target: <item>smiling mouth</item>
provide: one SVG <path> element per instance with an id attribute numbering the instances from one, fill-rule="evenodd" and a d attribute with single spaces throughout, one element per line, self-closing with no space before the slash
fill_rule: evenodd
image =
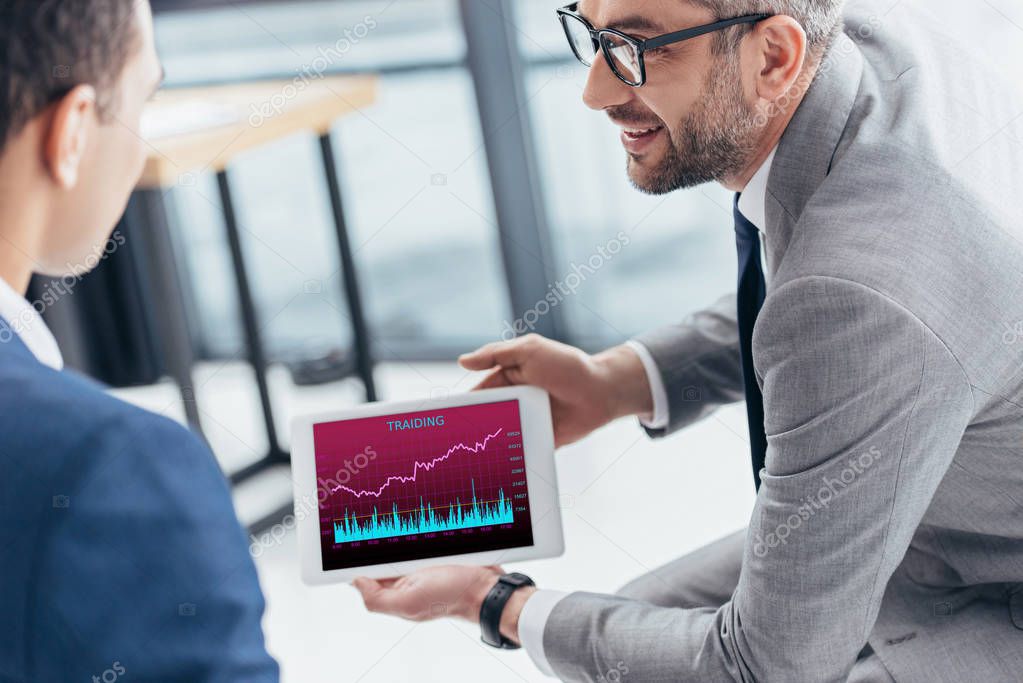
<path id="1" fill-rule="evenodd" d="M 661 130 L 662 126 L 656 124 L 656 126 L 645 128 L 622 128 L 623 136 L 630 140 L 638 141 L 654 134 Z"/>
<path id="2" fill-rule="evenodd" d="M 626 151 L 636 159 L 652 151 L 654 146 L 661 137 L 662 132 L 665 132 L 665 128 L 661 125 L 655 125 L 650 127 L 629 127 L 621 126 L 621 134 L 620 139 Z"/>

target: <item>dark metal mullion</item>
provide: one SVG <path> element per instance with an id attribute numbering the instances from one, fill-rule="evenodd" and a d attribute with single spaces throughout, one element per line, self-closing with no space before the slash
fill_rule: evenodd
<path id="1" fill-rule="evenodd" d="M 190 263 L 183 245 L 179 239 L 180 235 L 169 230 L 170 246 L 173 251 L 174 272 L 178 275 L 181 303 L 191 342 L 192 362 L 209 359 L 211 355 L 208 346 L 203 327 L 199 304 L 195 293 L 196 279 L 194 269 Z M 176 226 L 181 224 L 178 208 L 175 202 L 165 202 L 168 225 Z"/>
<path id="2" fill-rule="evenodd" d="M 513 314 L 519 320 L 548 295 L 550 283 L 554 281 L 553 254 L 546 211 L 540 185 L 520 54 L 512 21 L 513 7 L 511 0 L 458 0 L 467 46 L 467 61 L 473 78 L 488 163 L 503 259 Z M 537 320 L 533 330 L 549 337 L 568 341 L 561 307 L 550 307 L 548 313 Z"/>
<path id="3" fill-rule="evenodd" d="M 267 379 L 268 362 L 265 353 L 256 309 L 245 262 L 227 171 L 219 171 L 217 175 L 218 187 L 223 209 L 225 229 L 229 244 L 243 327 L 244 342 L 257 384 L 269 447 L 266 460 L 273 462 L 285 462 L 290 457 L 281 448 L 277 435 Z"/>
<path id="4" fill-rule="evenodd" d="M 358 281 L 353 251 L 344 214 L 338 170 L 330 133 L 326 132 L 319 137 L 319 142 L 325 177 L 332 212 L 340 258 L 344 291 L 352 324 L 354 354 L 357 371 L 364 385 L 366 400 L 370 402 L 378 400 L 373 373 L 373 360 L 368 327 L 366 323 Z"/>
<path id="5" fill-rule="evenodd" d="M 182 399 L 186 419 L 191 429 L 199 436 L 203 435 L 192 373 L 194 362 L 193 340 L 185 307 L 184 291 L 173 257 L 174 251 L 164 199 L 164 189 L 146 189 L 135 193 L 135 199 L 148 229 L 142 233 L 145 257 L 162 313 L 153 316 L 159 336 L 166 371 L 177 383 Z"/>

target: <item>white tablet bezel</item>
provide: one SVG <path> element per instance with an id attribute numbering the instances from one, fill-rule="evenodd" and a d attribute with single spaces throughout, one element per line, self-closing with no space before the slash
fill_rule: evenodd
<path id="1" fill-rule="evenodd" d="M 421 567 L 442 564 L 489 565 L 515 561 L 556 557 L 562 554 L 564 547 L 560 505 L 554 459 L 554 445 L 549 396 L 543 389 L 529 386 L 517 386 L 477 391 L 441 398 L 365 404 L 353 408 L 297 417 L 292 420 L 292 467 L 295 502 L 295 512 L 302 578 L 305 583 L 315 585 L 347 582 L 358 576 L 383 577 L 404 575 Z M 527 547 L 511 548 L 324 571 L 320 546 L 319 511 L 313 438 L 313 424 L 424 410 L 432 410 L 504 401 L 518 400 L 534 545 Z"/>

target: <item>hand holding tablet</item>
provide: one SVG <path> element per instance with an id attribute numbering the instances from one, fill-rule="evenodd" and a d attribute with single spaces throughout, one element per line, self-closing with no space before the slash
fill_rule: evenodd
<path id="1" fill-rule="evenodd" d="M 444 399 L 370 404 L 344 411 L 297 418 L 293 422 L 293 464 L 298 531 L 303 579 L 312 585 L 350 580 L 356 576 L 400 576 L 428 564 L 486 564 L 558 556 L 564 549 L 553 454 L 554 445 L 548 394 L 537 387 L 520 386 L 479 391 Z M 298 514 L 302 501 L 316 501 L 317 514 Z"/>

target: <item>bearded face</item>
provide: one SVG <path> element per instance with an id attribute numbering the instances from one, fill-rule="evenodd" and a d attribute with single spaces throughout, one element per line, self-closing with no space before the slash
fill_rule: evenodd
<path id="1" fill-rule="evenodd" d="M 691 109 L 677 121 L 661 121 L 638 100 L 608 110 L 608 114 L 616 123 L 623 124 L 654 138 L 643 145 L 630 144 L 635 138 L 626 131 L 623 135 L 628 157 L 626 170 L 633 185 L 641 191 L 652 194 L 661 194 L 719 180 L 740 171 L 749 162 L 756 144 L 757 112 L 743 97 L 738 57 L 734 54 L 715 57 L 718 64 L 703 81 L 702 90 Z"/>

